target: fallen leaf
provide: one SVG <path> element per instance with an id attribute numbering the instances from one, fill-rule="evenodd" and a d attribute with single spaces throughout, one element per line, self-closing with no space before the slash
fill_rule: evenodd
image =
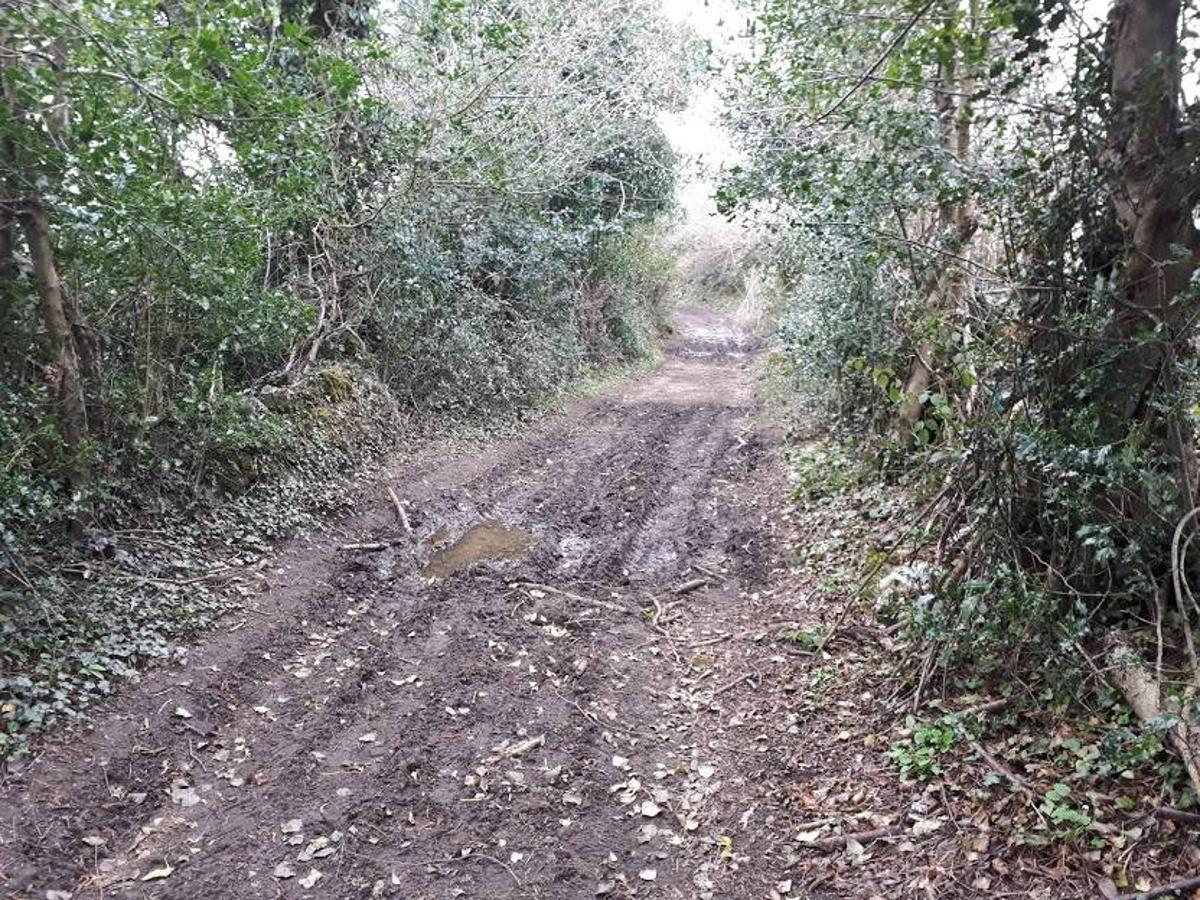
<path id="1" fill-rule="evenodd" d="M 170 789 L 170 797 L 173 802 L 185 808 L 193 806 L 199 803 L 200 799 L 195 790 L 185 783 L 174 783 Z"/>
<path id="2" fill-rule="evenodd" d="M 298 883 L 303 887 L 310 890 L 322 877 L 322 873 L 314 868 L 311 868 L 307 876 L 298 880 Z"/>
<path id="3" fill-rule="evenodd" d="M 918 819 L 912 826 L 912 834 L 916 837 L 921 837 L 932 833 L 938 830 L 942 825 L 942 821 L 934 819 Z"/>
<path id="4" fill-rule="evenodd" d="M 168 877 L 174 872 L 174 868 L 168 865 L 163 866 L 151 870 L 141 877 L 141 881 L 145 882 L 164 879 Z"/>
<path id="5" fill-rule="evenodd" d="M 721 858 L 726 859 L 732 859 L 734 854 L 733 851 L 733 841 L 731 837 L 727 836 L 720 836 L 717 841 Z"/>
<path id="6" fill-rule="evenodd" d="M 641 803 L 640 810 L 642 816 L 650 818 L 658 816 L 661 812 L 661 808 L 653 800 L 646 800 Z"/>
<path id="7" fill-rule="evenodd" d="M 280 827 L 281 832 L 285 834 L 293 834 L 301 831 L 303 824 L 301 819 L 297 818 L 293 818 L 281 824 Z"/>
<path id="8" fill-rule="evenodd" d="M 329 837 L 321 836 L 312 840 L 298 856 L 298 860 L 302 862 L 307 862 L 314 858 L 321 858 L 332 854 L 335 850 L 330 846 L 331 842 Z"/>
<path id="9" fill-rule="evenodd" d="M 377 734 L 374 732 L 369 732 L 364 734 L 359 737 L 359 741 L 365 743 L 372 743 L 376 742 L 377 738 Z"/>
<path id="10" fill-rule="evenodd" d="M 284 862 L 277 865 L 273 871 L 273 876 L 277 879 L 289 879 L 295 876 L 295 871 L 288 863 Z"/>
<path id="11" fill-rule="evenodd" d="M 180 718 L 187 719 L 193 718 L 189 710 L 182 706 L 178 706 L 173 710 L 173 715 Z"/>
<path id="12" fill-rule="evenodd" d="M 657 877 L 656 869 L 652 868 L 641 869 L 639 873 L 639 879 L 646 881 L 655 881 Z"/>

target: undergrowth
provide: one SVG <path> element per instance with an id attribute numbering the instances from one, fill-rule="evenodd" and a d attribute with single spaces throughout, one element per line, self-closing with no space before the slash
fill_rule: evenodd
<path id="1" fill-rule="evenodd" d="M 644 330 L 634 347 L 579 368 L 574 378 L 549 385 L 532 403 L 495 407 L 490 414 L 402 413 L 389 389 L 366 371 L 346 364 L 321 368 L 291 387 L 262 392 L 258 403 L 225 404 L 211 411 L 210 429 L 198 437 L 207 450 L 190 464 L 165 462 L 142 484 L 110 482 L 109 527 L 93 527 L 82 544 L 46 542 L 21 554 L 10 542 L 3 557 L 8 584 L 0 596 L 0 759 L 22 757 L 37 733 L 77 717 L 152 660 L 172 659 L 186 652 L 186 644 L 257 589 L 233 575 L 252 573 L 278 540 L 351 508 L 362 487 L 400 448 L 437 441 L 457 448 L 509 436 L 532 420 L 561 410 L 572 398 L 594 395 L 616 381 L 648 370 L 660 360 L 655 326 L 650 317 L 629 323 Z"/>
<path id="2" fill-rule="evenodd" d="M 858 447 L 829 438 L 809 441 L 789 452 L 794 504 L 812 518 L 855 522 L 854 527 L 827 528 L 795 549 L 806 570 L 825 572 L 821 583 L 829 600 L 856 604 L 850 622 L 866 628 L 840 637 L 857 645 L 859 665 L 869 672 L 878 696 L 889 697 L 893 726 L 888 752 L 898 780 L 948 790 L 978 810 L 1012 845 L 1067 845 L 1101 859 L 1120 876 L 1124 863 L 1115 862 L 1125 847 L 1142 838 L 1171 845 L 1169 833 L 1150 836 L 1136 819 L 1163 805 L 1188 810 L 1198 806 L 1183 766 L 1166 745 L 1172 718 L 1140 722 L 1100 671 L 1087 676 L 1075 665 L 1029 667 L 1021 655 L 1032 652 L 1030 633 L 1040 627 L 1027 582 L 1010 571 L 997 571 L 993 579 L 962 585 L 952 619 L 943 586 L 948 570 L 936 562 L 939 530 L 913 521 L 937 492 L 936 472 L 897 475 Z M 826 622 L 777 635 L 810 651 L 823 646 L 832 626 Z M 1081 615 L 1070 629 L 1058 622 L 1063 657 L 1087 637 L 1087 623 Z M 1006 616 L 982 615 L 972 605 L 986 603 L 993 608 L 1013 607 Z M 1000 814 L 1015 798 L 1016 808 Z"/>

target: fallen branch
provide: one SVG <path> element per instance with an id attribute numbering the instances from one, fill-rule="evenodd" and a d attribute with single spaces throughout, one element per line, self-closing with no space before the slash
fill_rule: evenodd
<path id="1" fill-rule="evenodd" d="M 598 598 L 591 598 L 576 594 L 544 584 L 531 582 L 519 582 L 518 586 L 527 589 L 537 590 L 556 594 L 583 604 L 610 610 L 622 614 L 628 614 L 632 611 L 628 608 L 616 603 Z"/>
<path id="2" fill-rule="evenodd" d="M 1106 642 L 1114 681 L 1130 707 L 1142 722 L 1158 721 L 1162 715 L 1159 683 L 1147 672 L 1138 653 L 1119 632 L 1111 632 Z M 1166 732 L 1168 742 L 1181 758 L 1195 794 L 1200 796 L 1200 765 L 1189 727 L 1184 721 L 1178 720 Z"/>
<path id="3" fill-rule="evenodd" d="M 388 549 L 390 545 L 386 543 L 376 542 L 368 543 L 349 543 L 340 545 L 338 549 L 342 551 L 356 551 L 375 552 Z"/>
<path id="4" fill-rule="evenodd" d="M 997 711 L 1006 707 L 1009 703 L 1008 698 L 1000 698 L 989 701 L 982 702 L 958 711 L 951 711 L 958 716 L 973 716 L 981 713 Z"/>
<path id="5" fill-rule="evenodd" d="M 1169 820 L 1178 824 L 1195 827 L 1200 827 L 1200 813 L 1187 812 L 1169 807 L 1159 807 L 1140 817 L 1140 821 L 1144 822 L 1153 819 Z"/>
<path id="6" fill-rule="evenodd" d="M 748 672 L 731 682 L 715 690 L 713 694 L 713 699 L 723 694 L 746 681 L 756 677 L 757 673 L 753 672 Z"/>
<path id="7" fill-rule="evenodd" d="M 1013 786 L 1028 797 L 1033 799 L 1034 795 L 1023 778 L 989 752 L 979 741 L 970 740 L 969 745 L 973 752 L 995 772 L 1010 781 Z"/>
<path id="8" fill-rule="evenodd" d="M 508 864 L 497 858 L 486 854 L 478 853 L 471 853 L 468 859 L 473 857 L 485 860 L 501 867 L 506 871 L 516 884 L 519 889 L 523 887 L 521 880 L 514 871 Z"/>
<path id="9" fill-rule="evenodd" d="M 387 491 L 396 511 L 398 519 L 407 536 L 411 538 L 413 535 L 413 529 L 404 507 L 396 493 L 392 487 L 388 486 Z"/>
<path id="10" fill-rule="evenodd" d="M 1131 894 L 1121 894 L 1115 900 L 1154 900 L 1178 894 L 1182 895 L 1200 888 L 1200 877 L 1193 877 L 1154 888 L 1148 891 Z"/>
<path id="11" fill-rule="evenodd" d="M 689 580 L 677 586 L 674 590 L 675 595 L 682 595 L 694 591 L 703 587 L 710 583 L 710 579 L 706 577 L 702 577 Z"/>
<path id="12" fill-rule="evenodd" d="M 729 639 L 734 635 L 726 633 L 720 635 L 702 640 L 691 644 L 690 646 L 693 650 L 714 645 Z"/>

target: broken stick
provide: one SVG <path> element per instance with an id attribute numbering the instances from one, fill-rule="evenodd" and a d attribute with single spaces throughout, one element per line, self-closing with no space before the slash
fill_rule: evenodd
<path id="1" fill-rule="evenodd" d="M 402 503 L 393 488 L 388 485 L 387 492 L 395 508 L 399 520 L 407 536 L 411 538 L 413 535 L 413 530 L 409 519 Z"/>
<path id="2" fill-rule="evenodd" d="M 1188 892 L 1200 889 L 1200 877 L 1192 877 L 1187 879 L 1158 887 L 1150 890 L 1133 894 L 1121 894 L 1115 900 L 1157 900 L 1161 898 L 1178 895 L 1183 896 Z"/>

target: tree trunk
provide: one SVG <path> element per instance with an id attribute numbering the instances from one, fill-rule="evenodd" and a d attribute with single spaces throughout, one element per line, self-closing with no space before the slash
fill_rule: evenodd
<path id="1" fill-rule="evenodd" d="M 970 66 L 955 50 L 941 67 L 934 99 L 942 129 L 943 150 L 962 167 L 968 163 L 971 150 L 972 110 L 970 100 L 976 80 Z M 934 343 L 927 339 L 919 342 L 903 386 L 893 437 L 901 446 L 911 447 L 916 439 L 916 431 L 925 410 L 924 396 L 933 383 L 936 351 Z M 918 291 L 930 298 L 930 306 L 935 312 L 951 313 L 962 303 L 967 285 L 965 272 L 951 261 L 938 259 L 933 261 L 928 278 Z M 946 251 L 957 254 L 969 243 L 978 226 L 973 203 L 968 195 L 955 201 L 943 203 L 939 209 L 940 230 Z M 976 3 L 972 1 L 968 25 L 973 30 L 976 24 Z"/>
<path id="2" fill-rule="evenodd" d="M 11 327 L 9 319 L 15 296 L 15 282 L 18 271 L 16 262 L 14 244 L 14 222 L 12 214 L 6 209 L 0 208 L 0 341 L 7 335 Z"/>
<path id="3" fill-rule="evenodd" d="M 1195 198 L 1195 163 L 1183 138 L 1178 100 L 1180 91 L 1179 0 L 1117 0 L 1110 13 L 1107 40 L 1112 67 L 1113 109 L 1104 160 L 1109 177 L 1117 219 L 1125 235 L 1126 251 L 1119 277 L 1112 331 L 1124 347 L 1115 363 L 1104 411 L 1105 432 L 1118 438 L 1127 432 L 1130 421 L 1155 414 L 1151 398 L 1177 388 L 1176 361 L 1189 353 L 1195 302 L 1178 303 L 1189 287 L 1200 245 L 1192 215 Z M 1158 424 L 1158 437 L 1177 462 L 1181 509 L 1190 509 L 1196 496 L 1197 466 L 1190 425 L 1182 413 Z M 1154 329 L 1161 329 L 1161 335 L 1147 337 Z"/>
<path id="4" fill-rule="evenodd" d="M 84 457 L 85 446 L 88 441 L 87 415 L 75 337 L 67 311 L 62 285 L 56 268 L 46 212 L 41 203 L 35 200 L 26 202 L 20 216 L 33 265 L 34 275 L 42 313 L 54 360 L 47 368 L 47 376 L 55 390 L 57 410 L 63 441 L 71 458 L 66 476 L 69 486 L 74 489 L 86 487 L 90 482 L 90 468 Z"/>

